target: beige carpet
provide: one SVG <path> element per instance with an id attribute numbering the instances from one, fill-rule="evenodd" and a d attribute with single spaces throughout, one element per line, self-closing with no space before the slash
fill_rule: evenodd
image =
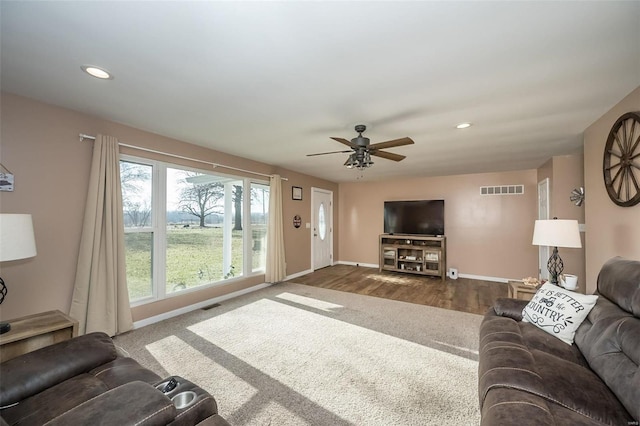
<path id="1" fill-rule="evenodd" d="M 479 421 L 477 389 L 477 340 L 481 316 L 460 312 L 289 283 L 283 283 L 228 301 L 213 309 L 196 311 L 116 337 L 116 343 L 144 365 L 164 377 L 175 374 L 191 380 L 210 392 L 218 402 L 220 414 L 234 425 L 477 425 Z"/>

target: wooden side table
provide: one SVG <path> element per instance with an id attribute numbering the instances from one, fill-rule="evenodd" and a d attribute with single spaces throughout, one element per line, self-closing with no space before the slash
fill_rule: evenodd
<path id="1" fill-rule="evenodd" d="M 78 335 L 78 321 L 59 311 L 55 310 L 27 316 L 8 321 L 11 325 L 11 330 L 4 334 L 0 335 L 0 363 L 21 355 L 58 342 L 67 340 Z"/>
<path id="2" fill-rule="evenodd" d="M 536 293 L 538 289 L 536 287 L 525 285 L 522 281 L 514 280 L 508 280 L 508 297 L 523 300 L 531 300 Z"/>

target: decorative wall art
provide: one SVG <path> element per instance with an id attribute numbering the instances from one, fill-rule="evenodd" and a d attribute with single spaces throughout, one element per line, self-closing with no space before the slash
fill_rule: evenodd
<path id="1" fill-rule="evenodd" d="M 603 168 L 604 182 L 609 196 L 614 203 L 622 207 L 629 207 L 637 205 L 640 201 L 640 112 L 629 112 L 619 117 L 612 127 L 606 142 L 603 159 Z"/>
<path id="2" fill-rule="evenodd" d="M 5 166 L 0 163 L 0 191 L 8 191 L 10 192 L 14 190 L 14 176 Z"/>
<path id="3" fill-rule="evenodd" d="M 295 200 L 302 200 L 302 187 L 294 186 L 292 188 L 292 199 Z"/>
<path id="4" fill-rule="evenodd" d="M 574 188 L 571 192 L 570 197 L 570 201 L 576 205 L 576 206 L 580 206 L 584 203 L 585 195 L 584 187 L 580 187 L 578 188 Z"/>

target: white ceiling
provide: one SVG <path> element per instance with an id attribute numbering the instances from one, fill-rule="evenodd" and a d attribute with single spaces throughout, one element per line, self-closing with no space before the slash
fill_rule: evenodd
<path id="1" fill-rule="evenodd" d="M 1 89 L 199 145 L 335 181 L 370 180 L 404 176 L 440 175 L 536 168 L 552 156 L 576 152 L 581 146 L 581 134 L 588 126 L 640 84 L 640 2 L 230 2 L 101 2 L 35 2 L 1 1 Z M 306 154 L 344 149 L 329 136 L 355 138 L 354 124 L 367 124 L 371 144 L 408 135 L 416 144 L 388 150 L 409 157 L 398 163 L 376 157 L 374 167 L 363 172 L 343 168 L 347 153 L 306 158 Z M 115 79 L 101 82 L 80 71 L 82 64 L 99 65 L 114 73 Z M 453 126 L 466 120 L 475 123 L 470 129 L 456 130 Z"/>

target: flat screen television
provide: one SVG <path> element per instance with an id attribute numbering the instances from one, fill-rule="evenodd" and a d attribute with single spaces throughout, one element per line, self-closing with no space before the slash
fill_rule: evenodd
<path id="1" fill-rule="evenodd" d="M 384 233 L 389 234 L 404 234 L 427 235 L 444 235 L 444 200 L 418 200 L 414 201 L 384 201 Z"/>

